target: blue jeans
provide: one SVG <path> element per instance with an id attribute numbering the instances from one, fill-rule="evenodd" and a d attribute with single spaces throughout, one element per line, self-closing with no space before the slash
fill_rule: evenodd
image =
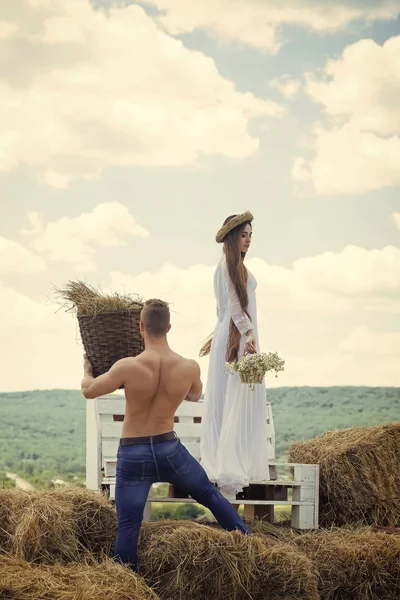
<path id="1" fill-rule="evenodd" d="M 179 439 L 153 444 L 152 437 L 149 445 L 119 446 L 117 458 L 115 500 L 118 519 L 118 530 L 115 548 L 115 558 L 120 561 L 129 565 L 135 570 L 137 566 L 137 544 L 145 506 L 151 485 L 156 482 L 167 482 L 173 484 L 190 495 L 195 500 L 209 509 L 223 528 L 230 531 L 235 530 L 248 534 L 249 531 L 229 501 L 222 496 L 209 480 L 204 469 L 182 444 Z"/>

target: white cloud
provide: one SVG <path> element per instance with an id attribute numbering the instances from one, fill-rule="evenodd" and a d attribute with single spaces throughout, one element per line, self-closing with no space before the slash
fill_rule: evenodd
<path id="1" fill-rule="evenodd" d="M 35 274 L 44 270 L 45 268 L 45 262 L 42 258 L 20 244 L 12 240 L 0 236 L 0 276 L 15 274 Z"/>
<path id="2" fill-rule="evenodd" d="M 37 301 L 13 288 L 3 287 L 0 282 L 0 306 L 2 341 L 0 356 L 2 371 L 0 386 L 1 391 L 13 391 L 30 389 L 79 388 L 82 375 L 82 346 L 77 342 L 78 336 L 76 321 L 71 315 L 61 312 L 55 313 L 57 307 L 50 305 L 48 301 Z"/>
<path id="3" fill-rule="evenodd" d="M 311 257 L 302 258 L 295 261 L 290 269 L 267 264 L 262 259 L 250 259 L 249 266 L 258 279 L 258 286 L 267 310 L 282 311 L 289 310 L 337 314 L 354 311 L 363 311 L 400 313 L 399 299 L 400 295 L 400 249 L 389 246 L 379 250 L 368 250 L 354 246 L 347 246 L 339 253 L 327 252 Z"/>
<path id="4" fill-rule="evenodd" d="M 287 98 L 292 99 L 296 97 L 299 93 L 301 89 L 301 82 L 292 78 L 288 75 L 283 75 L 275 78 L 270 81 L 270 85 L 278 90 L 281 94 Z"/>
<path id="5" fill-rule="evenodd" d="M 69 181 L 69 176 L 52 170 L 46 170 L 43 174 L 41 178 L 44 183 L 54 188 L 59 189 L 67 189 Z"/>
<path id="6" fill-rule="evenodd" d="M 290 269 L 268 264 L 261 259 L 253 258 L 248 261 L 248 266 L 258 280 L 257 296 L 261 351 L 279 351 L 286 361 L 286 371 L 278 379 L 269 378 L 268 385 L 398 385 L 398 367 L 400 359 L 399 331 L 389 332 L 368 326 L 363 319 L 377 309 L 384 315 L 390 310 L 399 312 L 400 280 L 400 249 L 390 247 L 371 251 L 348 246 L 341 253 L 327 253 L 295 261 Z M 0 284 L 0 313 L 3 345 L 0 359 L 3 365 L 1 390 L 63 387 L 79 388 L 82 350 L 75 317 L 59 310 L 47 301 L 38 301 Z M 171 347 L 186 356 L 196 358 L 201 344 L 215 326 L 216 317 L 212 283 L 214 266 L 197 264 L 186 269 L 168 263 L 158 271 L 142 273 L 136 276 L 118 272 L 112 272 L 108 286 L 114 291 L 138 293 L 144 297 L 161 297 L 170 303 L 172 314 Z M 201 361 L 204 381 L 207 377 L 208 363 L 207 359 Z M 347 325 L 356 320 L 359 325 Z M 26 365 L 21 373 L 20 364 Z"/>
<path id="7" fill-rule="evenodd" d="M 275 52 L 283 42 L 281 27 L 286 24 L 306 27 L 318 33 L 327 33 L 345 29 L 352 22 L 358 20 L 371 21 L 393 19 L 400 13 L 399 4 L 394 0 L 388 0 L 368 6 L 354 3 L 350 1 L 328 2 L 309 0 L 286 0 L 284 4 L 279 0 L 207 0 L 194 0 L 189 3 L 185 0 L 143 0 L 146 4 L 156 6 L 162 13 L 157 20 L 173 35 L 191 32 L 200 29 L 210 32 L 227 41 L 234 41 L 266 51 Z"/>
<path id="8" fill-rule="evenodd" d="M 390 186 L 400 185 L 400 136 L 393 136 L 389 138 L 381 137 L 373 133 L 361 132 L 354 124 L 350 123 L 343 126 L 331 129 L 317 128 L 316 133 L 316 156 L 309 166 L 316 191 L 322 194 L 357 194 Z M 297 178 L 300 173 L 295 171 Z M 303 165 L 306 169 L 306 161 Z"/>
<path id="9" fill-rule="evenodd" d="M 38 9 L 36 26 L 24 34 L 30 41 L 33 59 L 28 49 L 18 74 L 12 73 L 11 82 L 4 75 L 0 87 L 0 127 L 2 131 L 2 148 L 0 152 L 0 170 L 10 170 L 22 162 L 36 169 L 44 183 L 63 189 L 73 177 L 94 178 L 107 166 L 156 165 L 167 166 L 196 165 L 203 155 L 218 154 L 237 159 L 247 157 L 258 149 L 259 140 L 249 134 L 248 126 L 252 117 L 279 116 L 284 110 L 272 101 L 237 91 L 234 84 L 220 75 L 212 58 L 186 48 L 181 41 L 171 37 L 161 28 L 137 5 L 114 8 L 107 12 L 95 11 L 88 0 L 55 0 L 51 3 L 34 1 L 29 4 Z M 52 61 L 41 62 L 40 55 L 52 54 Z M 13 86 L 19 76 L 22 84 Z"/>
<path id="10" fill-rule="evenodd" d="M 14 23 L 9 22 L 2 20 L 0 20 L 0 40 L 5 40 L 14 37 L 18 30 L 18 26 Z"/>
<path id="11" fill-rule="evenodd" d="M 387 136 L 391 136 L 400 133 L 400 107 L 398 99 L 400 80 L 400 35 L 389 39 L 381 46 L 370 39 L 363 39 L 345 48 L 339 59 L 329 61 L 325 67 L 323 80 L 311 75 L 308 76 L 307 91 L 314 100 L 322 104 L 326 113 L 335 117 L 351 119 L 353 125 L 358 127 L 362 131 Z"/>
<path id="12" fill-rule="evenodd" d="M 294 162 L 292 170 L 292 174 L 294 178 L 300 181 L 307 181 L 312 179 L 312 173 L 307 169 L 306 160 L 302 157 L 297 157 Z"/>
<path id="13" fill-rule="evenodd" d="M 148 231 L 138 224 L 126 206 L 116 202 L 98 204 L 91 212 L 83 213 L 75 218 L 64 217 L 54 222 L 44 223 L 42 217 L 36 213 L 29 213 L 30 228 L 23 230 L 22 234 L 30 239 L 30 246 L 37 252 L 46 256 L 52 261 L 62 261 L 73 265 L 77 271 L 91 271 L 96 269 L 93 259 L 96 247 L 116 247 L 125 245 L 128 238 L 133 236 L 140 237 L 148 237 Z"/>
<path id="14" fill-rule="evenodd" d="M 400 358 L 400 332 L 380 332 L 372 331 L 364 326 L 358 326 L 348 336 L 339 343 L 338 349 L 347 354 L 355 354 L 359 356 L 378 357 L 396 357 Z"/>
<path id="15" fill-rule="evenodd" d="M 247 264 L 258 280 L 257 295 L 259 309 L 258 318 L 262 350 L 278 350 L 287 355 L 291 364 L 290 371 L 277 381 L 271 381 L 271 385 L 309 384 L 324 385 L 323 370 L 316 370 L 315 364 L 324 354 L 325 385 L 335 384 L 334 374 L 339 375 L 333 366 L 338 363 L 342 369 L 345 361 L 341 356 L 343 349 L 337 349 L 337 356 L 332 357 L 331 339 L 335 340 L 337 326 L 332 317 L 340 319 L 344 314 L 363 315 L 370 312 L 400 312 L 400 249 L 389 247 L 379 250 L 367 250 L 349 245 L 340 253 L 328 252 L 317 256 L 296 260 L 290 269 L 268 264 L 264 260 L 256 258 L 250 259 Z M 215 326 L 215 303 L 212 284 L 214 266 L 194 265 L 187 270 L 168 264 L 155 273 L 145 272 L 136 276 L 112 271 L 110 288 L 138 294 L 144 297 L 159 297 L 171 303 L 172 316 L 171 345 L 186 356 L 196 358 L 202 342 Z M 361 372 L 358 367 L 353 374 L 348 370 L 347 383 L 362 383 Z M 303 365 L 303 355 L 309 355 L 307 367 L 303 373 L 298 365 Z M 208 364 L 206 359 L 201 365 L 206 379 Z M 291 320 L 296 323 L 297 331 L 287 325 Z M 375 385 L 379 380 L 383 386 L 384 379 L 375 377 Z M 326 328 L 320 329 L 321 319 L 326 324 Z"/>
<path id="16" fill-rule="evenodd" d="M 307 91 L 311 98 L 323 106 L 327 120 L 326 125 L 315 127 L 315 156 L 308 165 L 316 191 L 322 194 L 355 194 L 400 184 L 400 104 L 398 100 L 400 85 L 400 36 L 389 39 L 382 47 L 371 40 L 362 40 L 346 48 L 339 59 L 328 62 L 321 77 L 308 75 Z M 296 168 L 296 163 L 293 172 L 294 177 L 301 180 L 304 170 Z M 302 166 L 306 167 L 306 160 Z"/>

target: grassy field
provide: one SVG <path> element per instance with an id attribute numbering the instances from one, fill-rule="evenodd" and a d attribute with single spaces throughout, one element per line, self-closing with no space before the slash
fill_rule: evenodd
<path id="1" fill-rule="evenodd" d="M 0 405 L 2 418 L 0 422 L 0 471 L 10 471 L 18 474 L 37 486 L 46 486 L 54 478 L 60 478 L 66 481 L 83 482 L 85 475 L 85 400 L 78 390 L 46 390 L 0 394 Z M 334 387 L 322 388 L 310 387 L 270 389 L 267 393 L 272 405 L 276 436 L 276 457 L 283 460 L 291 442 L 308 439 L 331 429 L 378 424 L 399 420 L 400 410 L 400 388 Z"/>

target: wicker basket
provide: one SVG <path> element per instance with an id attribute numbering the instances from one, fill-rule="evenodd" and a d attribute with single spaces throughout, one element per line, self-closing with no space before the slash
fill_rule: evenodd
<path id="1" fill-rule="evenodd" d="M 83 345 L 86 353 L 92 365 L 94 378 L 108 371 L 113 364 L 122 358 L 130 356 L 134 357 L 140 354 L 144 349 L 144 343 L 140 333 L 140 320 L 141 304 L 133 309 L 110 313 L 101 313 L 95 316 L 78 316 L 79 327 Z"/>
<path id="2" fill-rule="evenodd" d="M 257 371 L 249 372 L 245 373 L 239 371 L 240 378 L 242 383 L 249 384 L 261 384 L 265 375 L 265 373 L 261 373 Z"/>

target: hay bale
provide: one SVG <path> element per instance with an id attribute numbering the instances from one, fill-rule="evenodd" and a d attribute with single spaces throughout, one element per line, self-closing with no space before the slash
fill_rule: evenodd
<path id="1" fill-rule="evenodd" d="M 293 543 L 311 559 L 319 573 L 319 590 L 322 600 L 387 600 L 400 598 L 400 539 L 396 537 L 374 532 L 367 528 L 358 529 L 340 529 L 324 530 L 293 536 Z"/>
<path id="2" fill-rule="evenodd" d="M 72 514 L 72 508 L 70 502 L 65 502 L 61 496 L 54 495 L 50 500 L 47 493 L 36 495 L 20 516 L 19 520 L 16 525 L 12 543 L 12 555 L 24 560 L 49 564 L 59 561 L 74 561 L 82 557 L 84 551 L 79 542 L 75 525 Z"/>
<path id="3" fill-rule="evenodd" d="M 366 527 L 354 528 L 335 528 L 303 533 L 286 528 L 277 527 L 265 521 L 256 520 L 248 523 L 252 532 L 272 543 L 288 543 L 305 553 L 313 563 L 319 574 L 319 591 L 322 600 L 381 600 L 398 599 L 400 595 L 400 537 L 377 533 Z"/>
<path id="4" fill-rule="evenodd" d="M 12 547 L 12 541 L 15 531 L 16 526 L 19 520 L 21 515 L 25 509 L 30 503 L 32 498 L 30 494 L 14 488 L 10 489 L 0 489 L 0 553 L 10 552 Z"/>
<path id="5" fill-rule="evenodd" d="M 117 517 L 115 508 L 109 499 L 105 495 L 100 493 L 78 488 L 69 488 L 61 492 L 64 502 L 69 502 L 72 510 L 72 518 L 74 522 L 76 534 L 81 547 L 90 553 L 98 560 L 104 557 L 112 557 L 113 555 L 117 532 Z M 47 492 L 47 496 L 50 502 L 53 495 L 57 496 L 59 491 Z"/>
<path id="6" fill-rule="evenodd" d="M 253 535 L 263 538 L 266 538 L 270 544 L 274 542 L 283 543 L 291 542 L 294 536 L 298 535 L 297 531 L 293 530 L 289 527 L 279 526 L 273 524 L 266 520 L 260 519 L 255 519 L 253 520 L 247 520 L 246 524 Z"/>
<path id="7" fill-rule="evenodd" d="M 51 566 L 33 565 L 14 557 L 0 556 L 0 598 L 22 600 L 158 600 L 158 596 L 148 587 L 141 577 L 137 576 L 128 569 L 109 560 L 89 565 L 82 563 L 71 563 L 67 565 L 58 564 Z"/>
<path id="8" fill-rule="evenodd" d="M 301 463 L 320 463 L 320 525 L 325 526 L 354 524 L 395 526 L 400 524 L 400 422 L 380 426 L 353 428 L 326 433 L 312 440 L 293 444 L 289 450 L 289 461 Z"/>
<path id="9" fill-rule="evenodd" d="M 1 549 L 27 561 L 51 564 L 58 561 L 98 560 L 106 556 L 112 556 L 116 537 L 117 518 L 115 510 L 110 501 L 102 494 L 78 488 L 70 488 L 66 490 L 52 490 L 29 492 L 23 492 L 19 490 L 4 490 L 0 497 L 0 535 L 3 530 Z"/>
<path id="10" fill-rule="evenodd" d="M 242 600 L 247 599 L 257 600 L 300 599 L 309 600 L 318 599 L 317 580 L 311 561 L 295 548 L 282 544 L 273 544 L 269 546 L 257 537 L 247 536 L 237 532 L 229 533 L 195 523 L 185 524 L 173 524 L 169 522 L 145 524 L 140 540 L 139 553 L 139 562 L 140 570 L 149 584 L 153 586 L 162 600 L 204 600 L 209 597 L 215 600 Z"/>

